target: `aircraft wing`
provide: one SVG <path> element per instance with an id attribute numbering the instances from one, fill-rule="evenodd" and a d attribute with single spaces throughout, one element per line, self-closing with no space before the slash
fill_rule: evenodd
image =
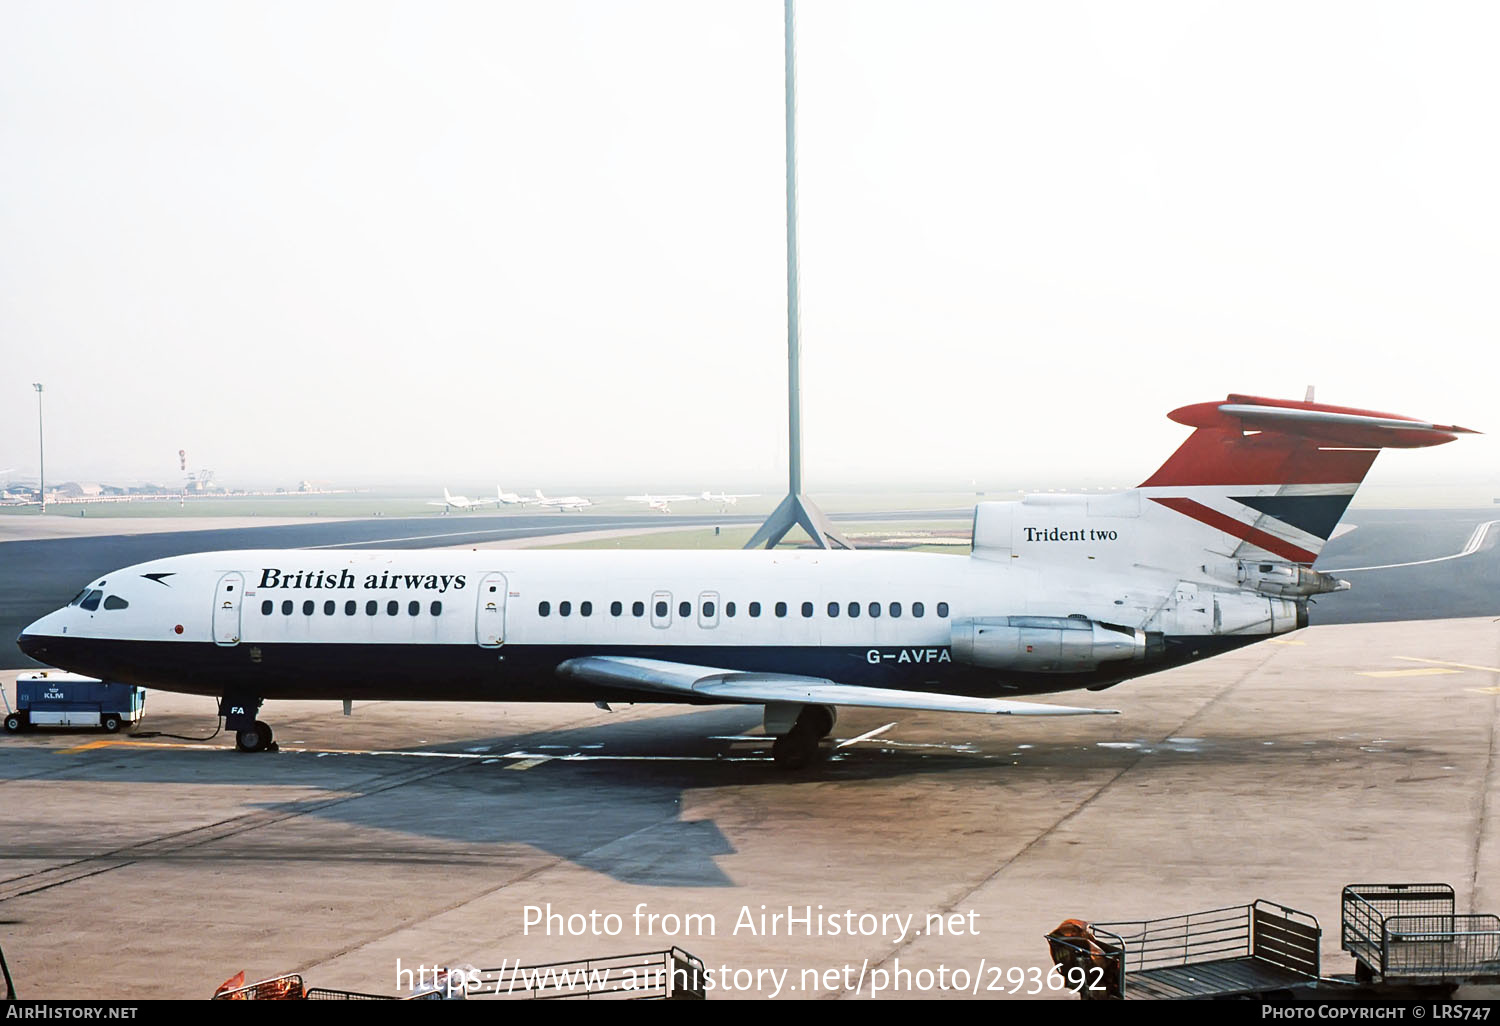
<path id="1" fill-rule="evenodd" d="M 1083 708 L 843 684 L 824 678 L 789 674 L 740 671 L 643 658 L 607 656 L 590 656 L 567 660 L 557 667 L 559 675 L 607 686 L 718 699 L 749 704 L 788 703 L 1007 715 L 1066 715 L 1115 714 L 1117 710 Z"/>

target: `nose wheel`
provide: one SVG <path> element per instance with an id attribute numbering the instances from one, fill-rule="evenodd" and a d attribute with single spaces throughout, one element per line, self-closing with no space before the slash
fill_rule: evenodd
<path id="1" fill-rule="evenodd" d="M 273 733 L 270 727 L 262 721 L 255 720 L 253 726 L 236 731 L 236 748 L 242 752 L 260 752 L 273 748 Z"/>

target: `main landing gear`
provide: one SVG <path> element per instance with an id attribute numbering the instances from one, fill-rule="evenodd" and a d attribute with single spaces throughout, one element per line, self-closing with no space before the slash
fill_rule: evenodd
<path id="1" fill-rule="evenodd" d="M 226 729 L 235 731 L 237 750 L 245 753 L 277 750 L 273 740 L 273 733 L 270 726 L 255 717 L 264 701 L 258 697 L 226 696 L 220 701 L 220 714 L 224 719 Z"/>
<path id="2" fill-rule="evenodd" d="M 836 721 L 836 713 L 830 706 L 786 706 L 767 705 L 765 721 L 767 733 L 777 735 L 772 747 L 772 756 L 778 767 L 787 770 L 803 769 L 820 756 L 820 741 L 830 734 Z"/>

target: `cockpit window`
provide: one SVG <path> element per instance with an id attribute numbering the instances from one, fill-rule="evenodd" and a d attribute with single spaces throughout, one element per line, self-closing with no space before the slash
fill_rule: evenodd
<path id="1" fill-rule="evenodd" d="M 88 593 L 90 589 L 85 588 L 74 596 L 67 605 L 70 606 L 77 606 Z"/>
<path id="2" fill-rule="evenodd" d="M 103 593 L 96 589 L 89 591 L 80 603 L 80 608 L 90 611 L 97 610 Z"/>
<path id="3" fill-rule="evenodd" d="M 104 609 L 109 610 L 114 610 L 127 608 L 129 604 L 128 601 L 116 595 L 110 595 L 105 598 L 103 605 Z"/>

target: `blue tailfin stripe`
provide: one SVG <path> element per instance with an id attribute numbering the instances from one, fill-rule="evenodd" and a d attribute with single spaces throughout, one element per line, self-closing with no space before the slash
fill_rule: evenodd
<path id="1" fill-rule="evenodd" d="M 1258 511 L 1325 540 L 1329 538 L 1352 499 L 1352 495 L 1275 495 L 1271 496 L 1229 496 L 1232 500 L 1241 503 Z"/>

